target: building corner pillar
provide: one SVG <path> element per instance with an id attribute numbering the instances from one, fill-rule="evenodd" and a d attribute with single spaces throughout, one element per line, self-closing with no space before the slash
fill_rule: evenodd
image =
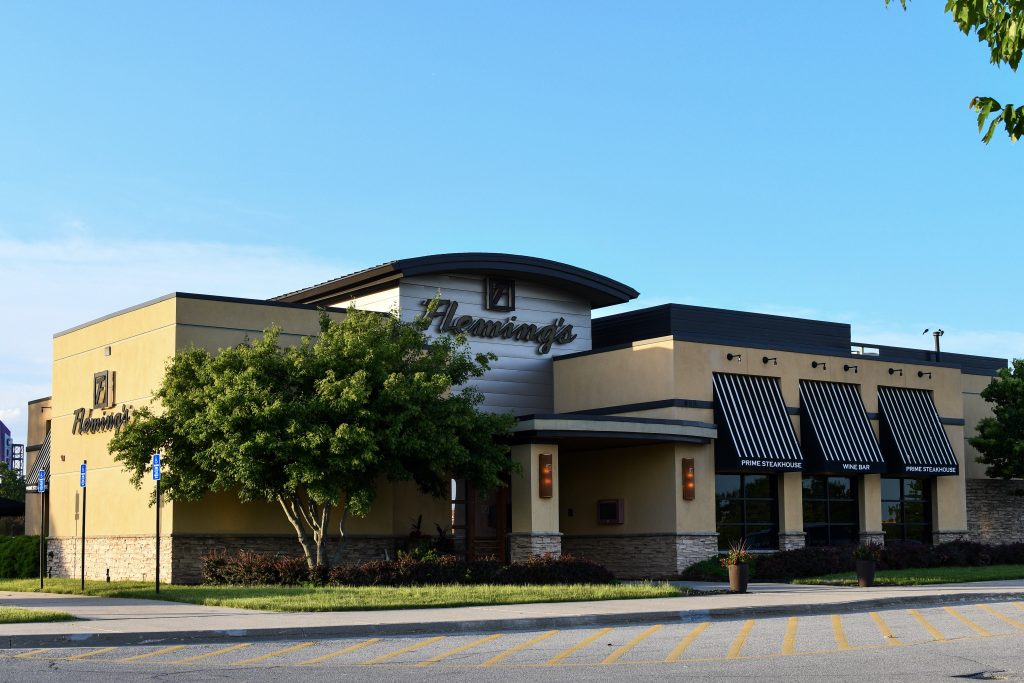
<path id="1" fill-rule="evenodd" d="M 535 556 L 561 557 L 561 533 L 559 527 L 559 473 L 557 444 L 543 443 L 514 444 L 511 455 L 512 461 L 518 464 L 520 472 L 512 474 L 510 492 L 512 512 L 512 524 L 509 536 L 509 554 L 512 562 L 523 561 Z M 542 480 L 550 477 L 550 496 L 545 492 Z M 542 468 L 550 458 L 550 472 L 543 472 Z"/>

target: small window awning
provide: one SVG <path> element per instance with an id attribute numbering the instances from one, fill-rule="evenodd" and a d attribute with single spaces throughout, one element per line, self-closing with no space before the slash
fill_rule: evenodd
<path id="1" fill-rule="evenodd" d="M 721 432 L 715 443 L 716 468 L 720 470 L 753 471 L 800 471 L 803 466 L 803 458 L 781 391 L 778 379 L 770 377 L 714 373 L 714 393 L 715 419 Z"/>
<path id="2" fill-rule="evenodd" d="M 868 417 L 856 385 L 847 383 L 800 380 L 801 409 L 801 443 L 807 456 L 806 472 L 821 474 L 860 474 L 886 472 L 886 464 L 869 422 Z"/>
<path id="3" fill-rule="evenodd" d="M 931 393 L 925 390 L 879 386 L 878 392 L 882 449 L 887 461 L 889 473 L 912 476 L 931 475 L 959 475 L 959 468 L 956 456 L 942 426 Z"/>
<path id="4" fill-rule="evenodd" d="M 45 470 L 46 474 L 44 475 L 48 484 L 50 477 L 50 472 L 49 468 L 51 447 L 50 446 L 50 432 L 47 432 L 44 441 L 33 462 L 32 466 L 25 475 L 26 492 L 36 492 L 38 485 L 38 477 L 40 470 Z"/>

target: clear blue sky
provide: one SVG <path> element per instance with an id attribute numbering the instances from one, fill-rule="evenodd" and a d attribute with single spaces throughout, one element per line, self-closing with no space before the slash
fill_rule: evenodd
<path id="1" fill-rule="evenodd" d="M 506 251 L 562 260 L 624 281 L 642 292 L 639 305 L 675 302 L 807 316 L 852 323 L 856 340 L 930 346 L 924 327 L 944 327 L 944 349 L 1009 357 L 1024 355 L 1024 326 L 1015 305 L 1021 290 L 1016 260 L 1023 148 L 998 135 L 990 146 L 981 145 L 967 101 L 976 94 L 1020 103 L 1024 76 L 990 66 L 984 47 L 959 33 L 938 2 L 913 2 L 908 12 L 868 2 L 722 3 L 673 2 L 361 3 L 4 3 L 0 9 L 0 297 L 0 416 L 23 440 L 24 402 L 48 393 L 51 333 L 172 290 L 264 298 L 394 258 L 450 251 Z"/>

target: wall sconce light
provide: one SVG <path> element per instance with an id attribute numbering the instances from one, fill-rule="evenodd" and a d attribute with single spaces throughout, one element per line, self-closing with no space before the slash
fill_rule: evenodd
<path id="1" fill-rule="evenodd" d="M 691 501 L 695 499 L 695 466 L 694 459 L 690 458 L 682 458 L 682 498 L 686 501 Z"/>
<path id="2" fill-rule="evenodd" d="M 539 496 L 541 498 L 553 498 L 553 471 L 552 454 L 548 453 L 542 453 L 538 455 Z"/>
<path id="3" fill-rule="evenodd" d="M 916 375 L 920 378 L 927 376 L 930 380 L 932 377 L 932 372 L 918 371 Z"/>
<path id="4" fill-rule="evenodd" d="M 849 372 L 851 369 L 856 375 L 858 372 L 858 366 L 856 365 L 852 365 L 844 364 L 843 368 L 844 372 Z"/>
<path id="5" fill-rule="evenodd" d="M 899 374 L 897 375 L 903 376 L 903 369 L 901 368 L 898 369 L 890 368 L 889 367 L 888 372 L 890 375 Z"/>
<path id="6" fill-rule="evenodd" d="M 762 359 L 763 364 L 767 365 L 770 361 L 773 365 L 777 365 L 777 358 L 764 356 Z"/>
<path id="7" fill-rule="evenodd" d="M 742 354 L 738 354 L 728 353 L 727 356 L 727 360 L 730 361 L 737 360 L 737 361 L 742 359 Z"/>
<path id="8" fill-rule="evenodd" d="M 811 366 L 811 367 L 815 369 L 819 367 L 821 367 L 823 370 L 826 369 L 826 362 L 824 362 L 812 361 Z"/>
<path id="9" fill-rule="evenodd" d="M 106 356 L 110 356 L 111 354 L 111 346 L 106 346 L 104 349 L 103 355 Z"/>

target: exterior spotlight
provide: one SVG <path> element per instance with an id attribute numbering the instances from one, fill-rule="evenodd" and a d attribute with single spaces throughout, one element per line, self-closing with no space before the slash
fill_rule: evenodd
<path id="1" fill-rule="evenodd" d="M 812 361 L 811 366 L 811 367 L 817 369 L 815 368 L 821 367 L 823 370 L 826 369 L 826 362 L 824 362 Z"/>
<path id="2" fill-rule="evenodd" d="M 901 368 L 898 369 L 890 368 L 889 367 L 888 372 L 890 375 L 899 374 L 897 375 L 903 376 L 903 369 Z"/>
<path id="3" fill-rule="evenodd" d="M 918 371 L 916 375 L 920 378 L 927 376 L 930 380 L 932 377 L 932 372 Z"/>
<path id="4" fill-rule="evenodd" d="M 844 364 L 843 368 L 844 372 L 848 372 L 852 370 L 856 375 L 858 372 L 858 366 L 856 365 L 852 365 Z"/>
<path id="5" fill-rule="evenodd" d="M 767 365 L 770 361 L 773 365 L 777 365 L 777 358 L 764 356 L 762 359 L 763 364 Z"/>
<path id="6" fill-rule="evenodd" d="M 690 458 L 682 458 L 682 500 L 691 501 L 695 499 L 695 475 L 694 470 L 695 468 L 694 459 Z"/>
<path id="7" fill-rule="evenodd" d="M 727 356 L 727 360 L 730 361 L 737 360 L 737 361 L 742 359 L 742 354 L 738 354 L 728 353 Z"/>
<path id="8" fill-rule="evenodd" d="M 538 455 L 539 473 L 539 498 L 553 498 L 553 473 L 552 454 L 548 453 L 542 453 Z"/>

